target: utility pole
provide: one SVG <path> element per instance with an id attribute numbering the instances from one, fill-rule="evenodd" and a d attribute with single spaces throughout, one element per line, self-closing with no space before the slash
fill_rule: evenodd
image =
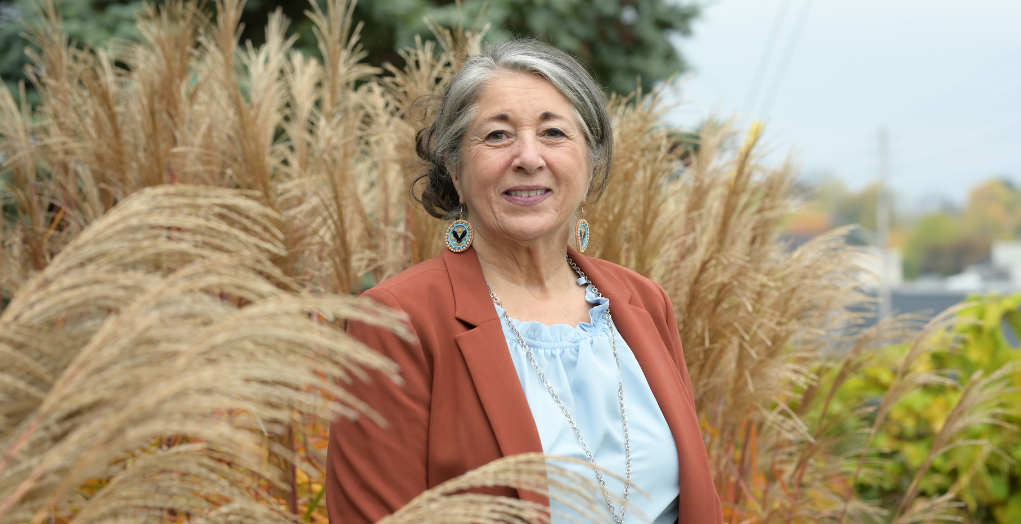
<path id="1" fill-rule="evenodd" d="M 890 174 L 889 133 L 885 126 L 878 129 L 879 147 L 876 216 L 876 240 L 881 262 L 879 302 L 879 320 L 885 318 L 890 314 L 892 307 L 891 284 L 891 274 L 890 265 L 892 261 L 889 251 L 890 199 L 888 184 Z"/>

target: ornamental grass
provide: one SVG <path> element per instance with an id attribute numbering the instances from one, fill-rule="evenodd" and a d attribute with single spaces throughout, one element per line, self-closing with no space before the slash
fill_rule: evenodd
<path id="1" fill-rule="evenodd" d="M 343 334 L 347 319 L 372 322 L 408 337 L 399 316 L 353 298 L 376 283 L 441 252 L 444 225 L 410 203 L 408 184 L 423 169 L 414 152 L 414 135 L 433 115 L 432 99 L 481 45 L 485 20 L 453 28 L 433 27 L 435 38 L 400 51 L 405 66 L 380 69 L 364 64 L 351 1 L 309 5 L 321 59 L 295 52 L 284 16 L 270 16 L 261 48 L 239 41 L 240 0 L 217 1 L 214 16 L 194 2 L 171 0 L 149 9 L 138 19 L 138 40 L 81 49 L 66 39 L 57 9 L 43 2 L 44 25 L 27 30 L 35 49 L 28 73 L 42 103 L 29 108 L 22 92 L 0 91 L 0 244 L 0 522 L 327 522 L 323 493 L 327 429 L 332 416 L 369 417 L 384 425 L 388 414 L 373 412 L 343 387 L 376 369 L 401 382 L 395 365 Z M 793 159 L 775 165 L 765 161 L 761 126 L 714 119 L 693 140 L 666 123 L 668 86 L 609 100 L 616 142 L 611 187 L 587 216 L 594 234 L 589 253 L 628 267 L 658 282 L 673 300 L 707 447 L 727 522 L 920 522 L 956 516 L 958 486 L 938 496 L 919 496 L 930 465 L 949 449 L 967 445 L 993 452 L 990 443 L 959 438 L 968 425 L 1000 423 L 1009 370 L 959 379 L 929 365 L 926 356 L 958 346 L 952 311 L 924 325 L 916 319 L 892 316 L 867 329 L 869 274 L 862 269 L 866 254 L 844 242 L 846 230 L 835 230 L 794 249 L 780 238 L 782 221 L 798 208 Z M 386 522 L 540 522 L 549 519 L 541 506 L 465 490 L 500 485 L 550 493 L 595 518 L 602 498 L 593 482 L 540 455 L 505 458 L 423 493 Z M 857 488 L 876 481 L 882 450 L 875 438 L 897 404 L 923 384 L 964 385 L 931 451 L 896 506 L 860 498 Z M 843 387 L 867 366 L 888 368 L 892 378 L 881 397 L 848 395 Z"/>

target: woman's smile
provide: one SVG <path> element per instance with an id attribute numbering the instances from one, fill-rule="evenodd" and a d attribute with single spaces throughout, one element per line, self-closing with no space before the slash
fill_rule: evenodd
<path id="1" fill-rule="evenodd" d="M 514 204 L 525 206 L 529 206 L 537 204 L 543 201 L 548 197 L 552 195 L 553 191 L 549 188 L 533 186 L 517 186 L 503 192 L 504 198 Z"/>

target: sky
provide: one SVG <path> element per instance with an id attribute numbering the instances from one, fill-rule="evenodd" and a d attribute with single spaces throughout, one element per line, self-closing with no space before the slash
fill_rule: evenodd
<path id="1" fill-rule="evenodd" d="M 692 127 L 711 115 L 764 120 L 768 145 L 779 155 L 794 152 L 801 162 L 803 179 L 810 181 L 836 175 L 855 191 L 878 179 L 880 131 L 884 127 L 889 137 L 889 183 L 901 208 L 924 210 L 946 204 L 963 205 L 972 186 L 994 177 L 1008 178 L 1021 185 L 1021 0 L 714 0 L 704 4 L 702 17 L 693 24 L 694 36 L 675 41 L 692 69 L 677 93 L 684 102 L 669 115 L 675 123 Z"/>

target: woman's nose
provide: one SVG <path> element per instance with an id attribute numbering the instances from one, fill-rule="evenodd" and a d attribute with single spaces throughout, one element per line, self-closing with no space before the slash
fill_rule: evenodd
<path id="1" fill-rule="evenodd" d="M 527 135 L 518 140 L 516 147 L 516 153 L 512 167 L 515 170 L 521 170 L 529 174 L 531 174 L 545 167 L 545 162 L 540 149 L 541 145 L 536 138 Z"/>

